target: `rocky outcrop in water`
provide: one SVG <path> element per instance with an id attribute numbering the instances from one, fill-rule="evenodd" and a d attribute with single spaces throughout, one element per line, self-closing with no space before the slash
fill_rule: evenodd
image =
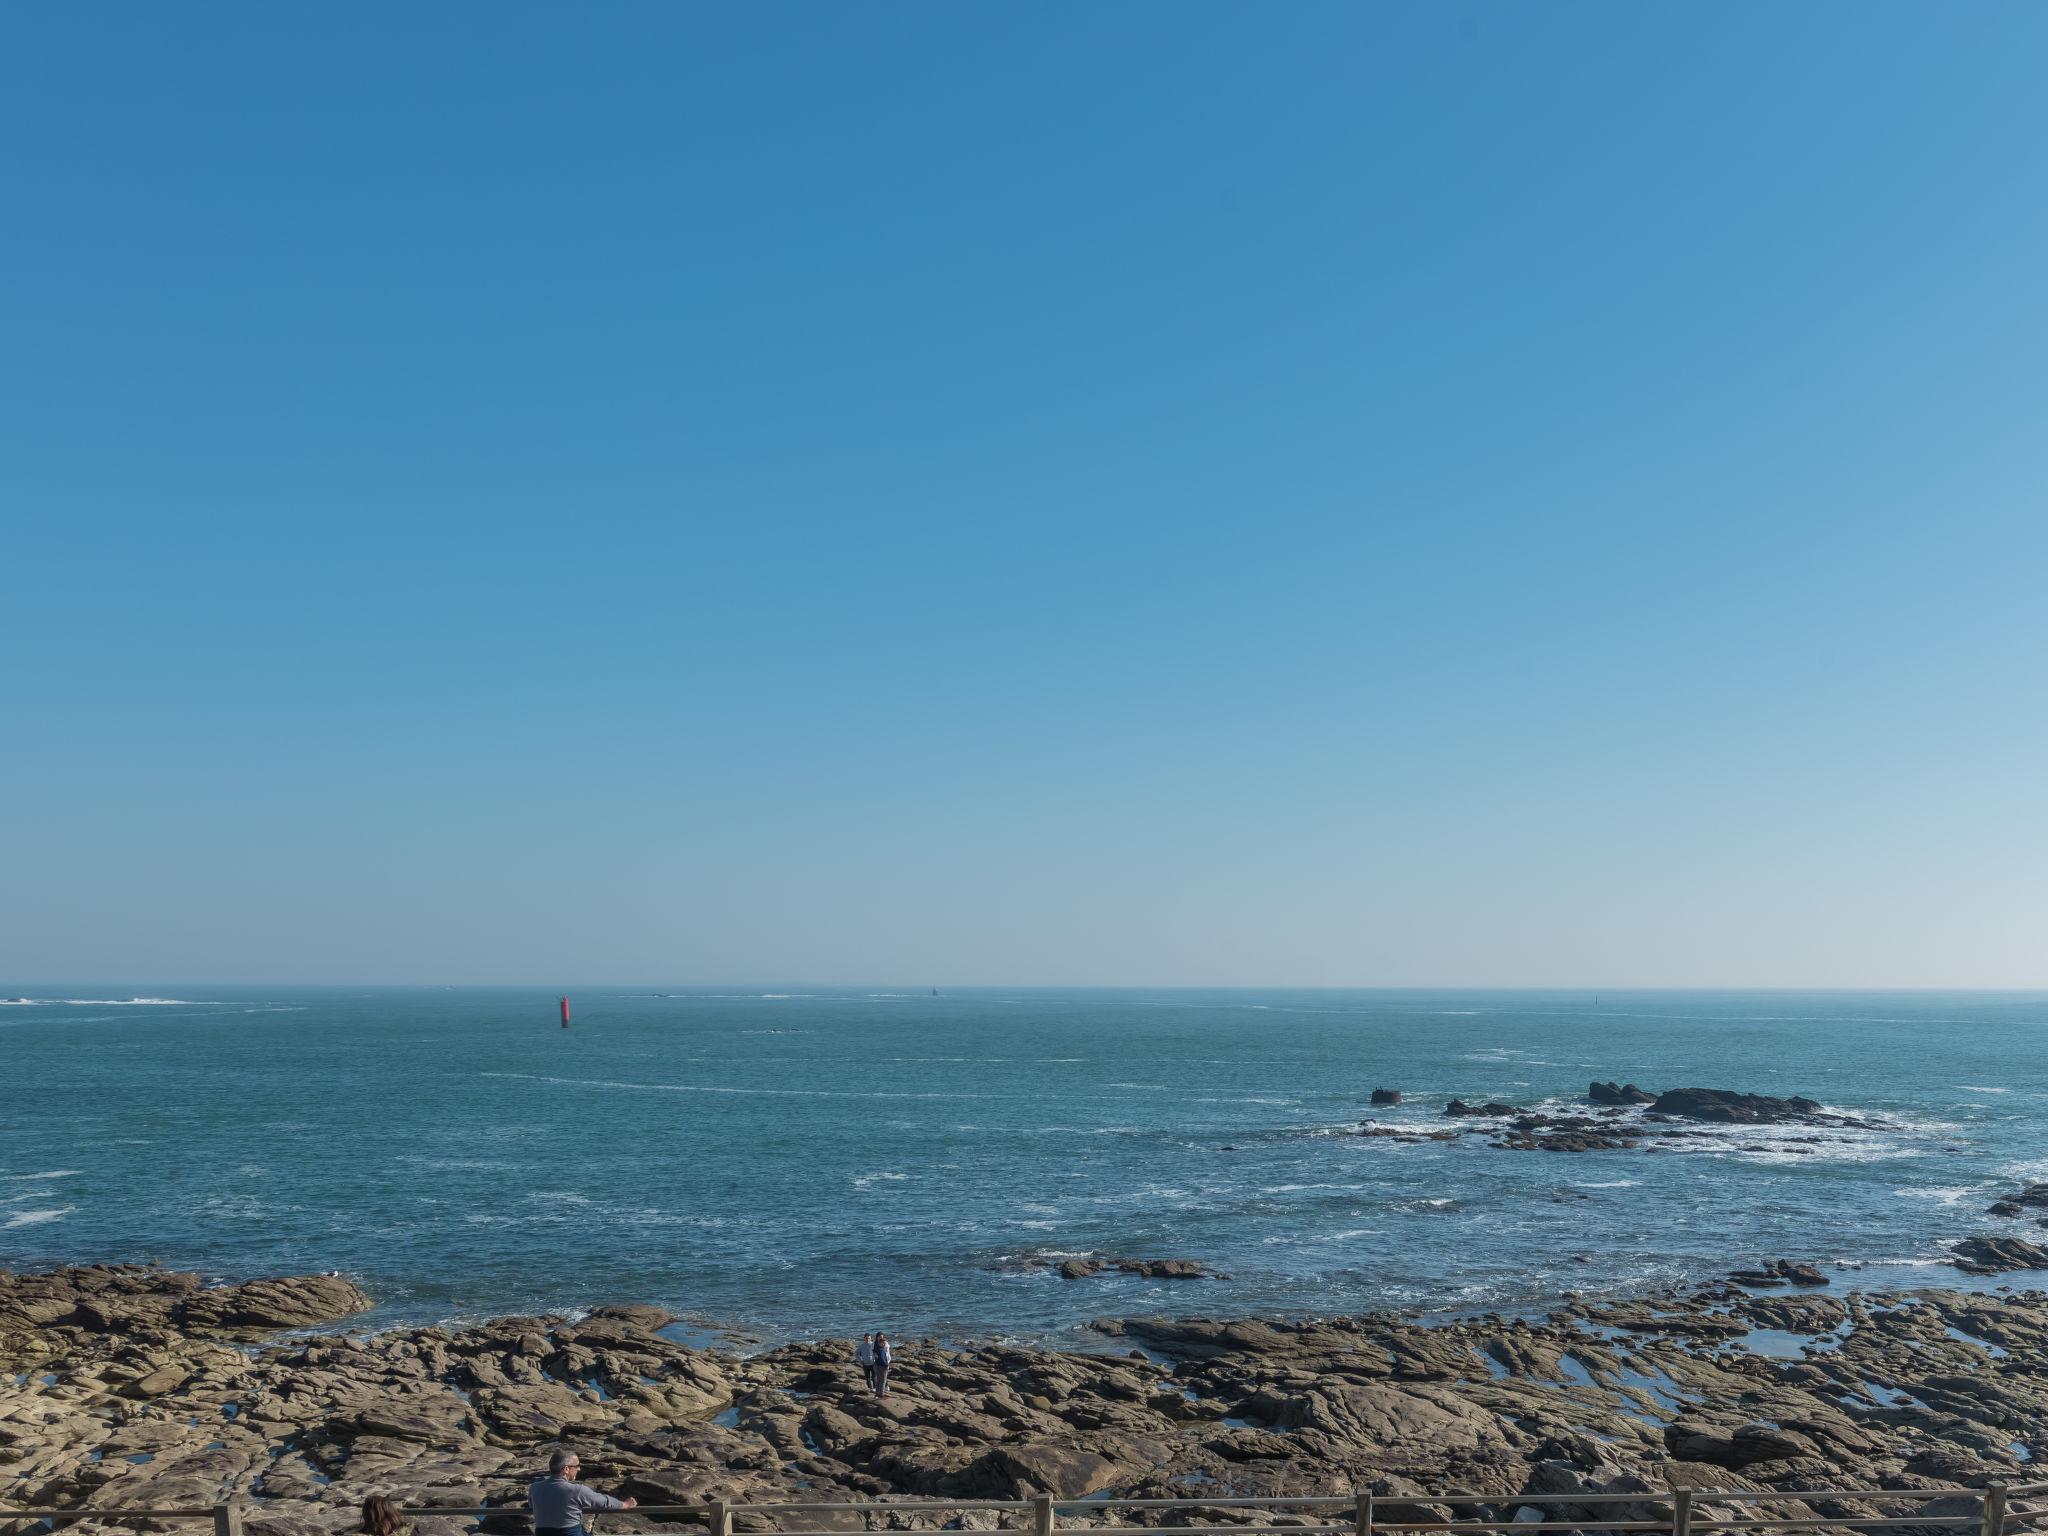
<path id="1" fill-rule="evenodd" d="M 1591 1082 L 1588 1097 L 1603 1107 L 1595 1114 L 1565 1114 L 1523 1108 L 1497 1100 L 1475 1102 L 1453 1097 L 1441 1112 L 1443 1119 L 1494 1122 L 1429 1132 L 1411 1125 L 1363 1122 L 1353 1135 L 1402 1141 L 1447 1140 L 1476 1135 L 1498 1150 L 1545 1152 L 1609 1152 L 1642 1148 L 1679 1149 L 1687 1143 L 1725 1145 L 1723 1132 L 1702 1126 L 1810 1126 L 1818 1128 L 1877 1129 L 1878 1123 L 1828 1111 L 1818 1101 L 1798 1096 L 1783 1098 L 1718 1089 L 1684 1088 L 1653 1095 L 1633 1084 Z M 1774 1149 L 1796 1153 L 1805 1150 L 1780 1136 Z"/>
<path id="2" fill-rule="evenodd" d="M 1068 1260 L 1056 1265 L 1056 1273 L 1063 1279 L 1081 1279 L 1106 1274 L 1121 1274 L 1153 1279 L 1186 1279 L 1223 1278 L 1198 1261 L 1186 1259 L 1137 1259 L 1104 1257 Z"/>
<path id="3" fill-rule="evenodd" d="M 1845 1117 L 1827 1115 L 1819 1102 L 1802 1096 L 1778 1097 L 1723 1089 L 1683 1088 L 1659 1093 L 1648 1108 L 1651 1115 L 1728 1124 L 1849 1123 Z"/>
<path id="4" fill-rule="evenodd" d="M 2012 1195 L 2002 1197 L 1987 1209 L 1989 1214 L 2003 1217 L 2040 1216 L 2044 1225 L 2048 1225 L 2048 1183 L 2035 1183 Z"/>
<path id="5" fill-rule="evenodd" d="M 1802 1286 L 1825 1286 L 1830 1283 L 1828 1277 L 1815 1266 L 1780 1259 L 1761 1265 L 1755 1269 L 1730 1272 L 1730 1279 L 1747 1286 L 1768 1288 L 1790 1284 Z"/>
<path id="6" fill-rule="evenodd" d="M 1971 1274 L 1994 1274 L 2023 1270 L 2048 1269 L 2048 1249 L 2014 1238 L 1980 1236 L 1964 1240 L 1953 1247 L 1953 1262 L 1957 1268 Z"/>
<path id="7" fill-rule="evenodd" d="M 1588 1097 L 1592 1103 L 1612 1106 L 1643 1105 L 1653 1103 L 1657 1096 L 1637 1087 L 1634 1083 L 1596 1082 L 1589 1084 Z"/>
<path id="8" fill-rule="evenodd" d="M 900 1340 L 891 1397 L 865 1391 L 846 1342 L 793 1344 L 748 1357 L 694 1349 L 664 1334 L 660 1308 L 604 1307 L 583 1318 L 505 1317 L 482 1325 L 295 1340 L 258 1348 L 168 1322 L 202 1291 L 190 1277 L 129 1269 L 5 1278 L 0 1326 L 0 1476 L 21 1503 L 67 1507 L 207 1504 L 222 1496 L 252 1497 L 252 1536 L 315 1536 L 352 1529 L 359 1499 L 375 1491 L 412 1503 L 510 1505 L 486 1530 L 520 1531 L 523 1489 L 552 1443 L 574 1443 L 593 1483 L 654 1503 L 930 1497 L 1266 1495 L 1372 1489 L 1386 1517 L 1512 1519 L 1524 1495 L 1652 1492 L 1680 1486 L 1776 1491 L 1847 1485 L 1900 1490 L 2025 1481 L 2024 1455 L 2048 1450 L 2048 1296 L 1925 1291 L 1908 1296 L 1753 1294 L 1729 1285 L 1637 1299 L 1577 1303 L 1544 1320 L 1486 1315 L 1438 1325 L 1386 1315 L 1304 1322 L 1150 1318 L 1100 1322 L 1103 1354 Z M 1788 1520 L 1844 1513 L 1900 1513 L 1877 1502 L 1828 1500 L 1811 1507 L 1787 1496 L 1761 1507 Z M 134 1326 L 110 1330 L 80 1313 L 81 1297 L 99 1297 Z M 1153 1523 L 1153 1512 L 1118 1510 L 1061 1524 Z M 658 1516 L 606 1516 L 606 1533 L 657 1530 Z M 904 1511 L 893 1529 L 937 1529 L 946 1515 Z M 427 1519 L 420 1536 L 455 1536 L 468 1522 Z"/>

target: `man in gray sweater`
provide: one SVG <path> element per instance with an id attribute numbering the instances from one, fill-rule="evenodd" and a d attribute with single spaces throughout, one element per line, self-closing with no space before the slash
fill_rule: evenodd
<path id="1" fill-rule="evenodd" d="M 633 1510 L 637 1505 L 636 1499 L 617 1500 L 578 1483 L 580 1460 L 576 1453 L 564 1447 L 556 1449 L 550 1456 L 548 1477 L 533 1482 L 528 1489 L 532 1523 L 536 1536 L 585 1536 L 582 1517 L 585 1512 Z"/>

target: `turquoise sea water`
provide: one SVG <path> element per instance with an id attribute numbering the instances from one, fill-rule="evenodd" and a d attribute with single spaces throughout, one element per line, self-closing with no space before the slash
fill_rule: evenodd
<path id="1" fill-rule="evenodd" d="M 1250 992 L 582 989 L 565 1033 L 550 993 L 481 989 L 15 988 L 0 1009 L 0 1266 L 146 1257 L 224 1277 L 336 1268 L 361 1280 L 393 1322 L 643 1299 L 767 1339 L 861 1331 L 1076 1339 L 1087 1318 L 1165 1310 L 1227 1316 L 1543 1304 L 1570 1290 L 1623 1292 L 1711 1274 L 1756 1257 L 1883 1262 L 1905 1279 L 1940 1280 L 1943 1243 L 1979 1231 L 2040 1232 L 1982 1214 L 1995 1192 L 2048 1174 L 2048 996 L 2005 994 Z M 1435 1125 L 1448 1097 L 1577 1102 L 1591 1078 L 1804 1095 L 1887 1122 L 1884 1130 L 1728 1129 L 1697 1150 L 1558 1154 L 1493 1151 L 1478 1141 L 1411 1146 L 1338 1134 L 1367 1116 Z M 1231 1278 L 1200 1282 L 1064 1281 L 1018 1261 L 1089 1252 L 1203 1259 Z M 1404 1089 L 1401 1110 L 1368 1110 L 1374 1085 Z"/>

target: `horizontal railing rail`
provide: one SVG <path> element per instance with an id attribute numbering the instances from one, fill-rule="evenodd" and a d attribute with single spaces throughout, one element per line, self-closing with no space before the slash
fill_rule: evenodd
<path id="1" fill-rule="evenodd" d="M 2016 1510 L 2012 1501 L 2048 1494 L 2048 1482 L 1980 1488 L 1736 1490 L 1683 1489 L 1620 1493 L 1486 1494 L 1461 1489 L 1386 1498 L 1363 1494 L 1159 1499 L 1104 1496 L 959 1501 L 934 1499 L 638 1505 L 634 1515 L 701 1520 L 711 1536 L 733 1536 L 736 1520 L 766 1536 L 856 1536 L 849 1528 L 789 1529 L 758 1522 L 786 1516 L 885 1518 L 913 1514 L 1013 1513 L 1029 1519 L 1006 1529 L 1046 1536 L 1059 1525 L 1059 1512 L 1172 1511 L 1194 1517 L 1205 1511 L 1301 1511 L 1302 1521 L 1278 1524 L 1069 1525 L 1093 1536 L 1214 1536 L 1389 1536 L 1396 1533 L 1436 1536 L 1504 1536 L 1553 1532 L 1655 1532 L 1668 1536 L 1832 1530 L 1875 1531 L 1913 1527 L 1947 1527 L 1964 1536 L 2019 1536 L 2028 1524 L 2048 1517 L 2048 1509 Z M 245 1518 L 294 1501 L 229 1501 L 208 1506 L 0 1509 L 0 1521 L 211 1520 L 215 1536 L 242 1536 Z M 1975 1507 L 1964 1513 L 1831 1517 L 1808 1510 L 1784 1515 L 1727 1513 L 1702 1506 L 1807 1505 L 1823 1500 L 1920 1505 L 1966 1497 Z M 406 1507 L 408 1516 L 500 1521 L 526 1517 L 523 1503 Z M 1526 1510 L 1540 1514 L 1560 1506 L 1597 1515 L 1603 1506 L 1662 1506 L 1654 1519 L 1513 1518 Z M 1443 1521 L 1384 1518 L 1422 1506 L 1448 1506 L 1454 1513 Z M 1505 1521 L 1468 1518 L 1455 1512 L 1476 1505 L 1509 1510 Z M 1310 1523 L 1312 1512 L 1344 1509 L 1349 1517 L 1336 1523 Z"/>

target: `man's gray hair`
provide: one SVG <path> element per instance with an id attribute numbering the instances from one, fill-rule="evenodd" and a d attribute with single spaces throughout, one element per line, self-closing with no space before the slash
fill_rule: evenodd
<path id="1" fill-rule="evenodd" d="M 579 1460 L 577 1453 L 563 1445 L 553 1450 L 549 1458 L 548 1468 L 550 1475 L 561 1475 L 570 1464 Z"/>

